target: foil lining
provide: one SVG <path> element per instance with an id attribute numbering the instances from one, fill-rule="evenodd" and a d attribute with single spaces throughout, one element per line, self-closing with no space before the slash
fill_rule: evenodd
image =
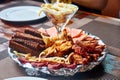
<path id="1" fill-rule="evenodd" d="M 98 58 L 98 61 L 94 62 L 90 62 L 89 64 L 85 65 L 77 65 L 75 69 L 66 68 L 62 68 L 55 70 L 51 70 L 46 67 L 37 68 L 32 66 L 30 63 L 23 64 L 19 61 L 17 56 L 13 53 L 11 48 L 8 48 L 8 53 L 13 60 L 17 63 L 19 64 L 19 66 L 23 67 L 25 71 L 27 74 L 27 75 L 32 76 L 39 76 L 43 73 L 55 76 L 72 76 L 77 73 L 80 72 L 85 72 L 91 70 L 96 66 L 100 64 L 104 59 L 107 53 L 106 49 L 105 48 L 101 54 L 104 54 L 102 56 Z M 88 34 L 92 37 L 96 37 L 95 38 L 99 39 L 98 42 L 99 44 L 106 45 L 104 43 L 100 38 L 89 33 L 86 34 Z"/>

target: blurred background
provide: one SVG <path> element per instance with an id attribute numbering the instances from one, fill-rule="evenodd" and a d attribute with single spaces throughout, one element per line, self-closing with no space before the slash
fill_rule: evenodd
<path id="1" fill-rule="evenodd" d="M 81 10 L 93 13 L 104 15 L 117 18 L 120 18 L 120 0 L 72 0 L 72 3 L 78 5 L 80 10 Z M 0 4 L 7 3 L 11 1 L 30 1 L 28 0 L 0 0 Z M 43 0 L 32 0 L 34 1 L 38 1 L 43 2 Z"/>

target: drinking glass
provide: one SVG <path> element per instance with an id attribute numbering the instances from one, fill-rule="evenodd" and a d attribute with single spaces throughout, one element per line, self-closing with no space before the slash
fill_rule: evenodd
<path id="1" fill-rule="evenodd" d="M 77 11 L 78 9 L 78 7 L 76 5 L 72 4 L 71 5 L 71 0 L 55 0 L 47 1 L 49 0 L 44 0 L 45 3 L 42 7 L 44 12 L 46 13 L 47 17 L 51 20 L 54 25 L 54 26 L 57 30 L 59 34 L 64 28 L 65 28 L 67 24 Z"/>

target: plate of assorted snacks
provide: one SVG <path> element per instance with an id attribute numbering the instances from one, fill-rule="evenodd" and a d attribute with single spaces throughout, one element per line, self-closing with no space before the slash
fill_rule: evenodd
<path id="1" fill-rule="evenodd" d="M 101 63 L 104 59 L 106 55 L 106 48 L 104 42 L 98 37 L 80 29 L 71 28 L 65 28 L 61 33 L 57 33 L 57 31 L 54 27 L 46 29 L 42 28 L 41 28 L 38 30 L 27 28 L 23 31 L 25 32 L 18 32 L 15 34 L 13 36 L 9 42 L 9 45 L 8 52 L 11 58 L 17 63 L 24 68 L 26 73 L 29 75 L 34 76 L 38 76 L 42 73 L 48 74 L 56 76 L 67 76 L 74 75 L 75 73 L 88 71 L 93 69 L 93 68 Z"/>

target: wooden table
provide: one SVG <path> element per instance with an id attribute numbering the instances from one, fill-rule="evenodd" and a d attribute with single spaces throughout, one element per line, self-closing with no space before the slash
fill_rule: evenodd
<path id="1" fill-rule="evenodd" d="M 97 80 L 95 79 L 104 80 L 119 80 L 120 78 L 120 40 L 120 35 L 119 37 L 120 31 L 120 20 L 118 19 L 105 16 L 97 15 L 98 14 L 89 13 L 81 11 L 78 11 L 72 20 L 72 23 L 68 25 L 68 27 L 73 28 L 80 28 L 93 34 L 99 37 L 104 41 L 107 46 L 107 49 L 108 53 L 104 61 L 99 65 L 92 70 L 87 72 L 82 73 L 78 73 L 73 76 L 64 77 L 62 76 L 56 76 L 45 75 L 38 76 L 49 80 L 87 80 Z M 24 76 L 28 76 L 23 69 L 10 58 L 7 51 L 8 46 L 8 42 L 11 37 L 12 34 L 17 31 L 21 31 L 23 29 L 27 27 L 33 27 L 37 29 L 38 29 L 41 27 L 48 28 L 52 26 L 51 22 L 47 19 L 42 22 L 37 21 L 36 23 L 32 24 L 31 23 L 23 25 L 14 24 L 9 22 L 3 21 L 1 19 L 0 24 L 0 80 L 2 80 L 6 78 Z M 26 5 L 31 5 L 38 6 L 42 3 L 34 1 L 24 1 L 19 3 L 14 1 L 8 4 L 1 4 L 0 6 L 0 10 L 13 6 Z"/>

